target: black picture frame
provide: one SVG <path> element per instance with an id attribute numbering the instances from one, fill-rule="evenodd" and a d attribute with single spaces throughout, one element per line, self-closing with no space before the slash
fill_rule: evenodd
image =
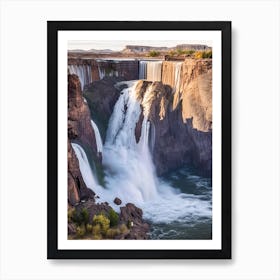
<path id="1" fill-rule="evenodd" d="M 50 259 L 231 259 L 231 21 L 186 21 L 184 22 L 156 21 L 60 21 L 47 21 L 47 91 L 48 95 L 47 100 L 48 113 L 47 120 L 47 139 L 48 161 L 47 165 L 48 171 L 47 208 L 47 258 Z M 221 201 L 222 224 L 221 229 L 221 242 L 222 246 L 221 250 L 169 250 L 84 250 L 80 249 L 76 250 L 65 250 L 58 249 L 58 150 L 58 37 L 58 32 L 67 30 L 146 30 L 217 30 L 221 31 L 222 52 L 221 67 L 222 94 L 221 98 L 222 110 L 222 145 L 221 149 L 222 159 L 222 176 L 221 180 L 222 184 Z"/>

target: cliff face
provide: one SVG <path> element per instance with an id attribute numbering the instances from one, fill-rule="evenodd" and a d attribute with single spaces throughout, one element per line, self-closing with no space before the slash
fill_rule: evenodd
<path id="1" fill-rule="evenodd" d="M 139 62 L 136 60 L 112 60 L 106 59 L 108 60 L 96 59 L 75 59 L 71 58 L 68 59 L 69 71 L 72 74 L 76 74 L 80 75 L 80 79 L 84 80 L 86 86 L 86 81 L 97 81 L 106 77 L 120 77 L 124 80 L 133 80 L 138 79 L 139 75 L 138 69 L 139 67 Z"/>
<path id="2" fill-rule="evenodd" d="M 103 140 L 104 141 L 109 120 L 114 108 L 115 103 L 118 99 L 120 92 L 121 91 L 114 86 L 118 82 L 123 81 L 123 79 L 118 77 L 105 77 L 104 79 L 94 82 L 87 87 L 84 92 L 84 95 L 87 100 L 89 106 L 94 120 L 98 125 L 99 130 Z"/>
<path id="3" fill-rule="evenodd" d="M 79 79 L 76 75 L 68 75 L 68 199 L 69 203 L 73 205 L 78 202 L 82 199 L 86 198 L 93 197 L 93 192 L 86 187 L 79 169 L 79 164 L 71 145 L 70 146 L 70 142 L 74 141 L 79 143 L 87 150 L 93 155 L 97 155 L 97 152 L 95 136 L 90 122 L 91 119 L 89 109 L 86 103 L 84 102 L 81 91 L 81 87 Z"/>
<path id="4" fill-rule="evenodd" d="M 206 174 L 210 174 L 212 167 L 212 67 L 211 60 L 197 60 L 189 59 L 183 63 L 180 75 L 181 82 L 176 91 L 174 88 L 173 70 L 174 66 L 168 63 L 165 65 L 167 73 L 163 73 L 163 79 L 169 80 L 168 85 L 158 82 L 139 81 L 136 88 L 138 99 L 142 104 L 144 112 L 151 122 L 155 131 L 155 139 L 154 148 L 152 152 L 154 161 L 158 174 L 162 174 L 183 164 L 193 164 Z M 141 136 L 136 135 L 136 139 Z"/>
<path id="5" fill-rule="evenodd" d="M 192 123 L 193 127 L 199 131 L 207 132 L 212 129 L 212 59 L 202 59 L 198 60 L 192 59 L 186 59 L 182 66 L 182 83 L 180 89 L 182 93 L 180 98 L 182 101 L 182 116 L 185 123 L 188 119 L 192 119 Z"/>

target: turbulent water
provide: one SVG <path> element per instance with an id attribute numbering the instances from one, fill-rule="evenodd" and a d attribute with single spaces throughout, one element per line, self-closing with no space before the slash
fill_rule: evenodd
<path id="1" fill-rule="evenodd" d="M 142 109 L 135 96 L 135 82 L 125 82 L 128 86 L 122 92 L 115 106 L 109 122 L 105 143 L 102 149 L 102 139 L 100 138 L 97 126 L 92 121 L 92 126 L 97 139 L 98 150 L 102 152 L 103 165 L 105 173 L 105 188 L 101 187 L 95 179 L 86 155 L 82 148 L 76 144 L 72 144 L 78 159 L 82 175 L 87 186 L 93 189 L 95 193 L 99 196 L 101 201 L 108 201 L 118 212 L 120 208 L 113 203 L 114 197 L 119 197 L 122 201 L 122 205 L 131 202 L 142 209 L 144 217 L 151 225 L 150 238 L 155 239 L 211 239 L 212 211 L 212 192 L 211 179 L 197 176 L 197 171 L 184 167 L 159 178 L 156 174 L 150 151 L 154 130 L 147 118 L 144 105 L 144 118 L 142 123 L 141 136 L 137 144 L 135 137 L 135 126 L 139 119 Z M 144 94 L 149 94 L 149 90 Z"/>

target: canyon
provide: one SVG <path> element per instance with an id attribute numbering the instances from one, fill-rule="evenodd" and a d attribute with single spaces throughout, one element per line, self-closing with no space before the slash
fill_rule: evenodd
<path id="1" fill-rule="evenodd" d="M 120 213 L 121 217 L 127 217 L 125 223 L 131 221 L 133 216 L 139 217 L 133 222 L 136 226 L 126 238 L 131 239 L 146 239 L 149 227 L 143 219 L 142 214 L 147 217 L 149 210 L 145 202 L 153 199 L 166 201 L 166 196 L 173 197 L 178 204 L 178 196 L 172 191 L 162 195 L 158 188 L 159 183 L 157 177 L 187 165 L 192 166 L 204 176 L 211 176 L 212 170 L 212 58 L 203 59 L 185 58 L 181 60 L 167 61 L 158 59 L 116 58 L 77 58 L 69 57 L 68 62 L 68 199 L 69 207 L 80 207 L 81 202 L 90 200 L 92 207 L 103 208 L 110 207 L 117 208 L 113 201 L 116 197 L 120 197 L 122 202 Z M 85 171 L 81 171 L 81 164 L 92 170 L 91 178 L 87 178 Z M 138 186 L 134 177 L 138 173 L 146 179 L 138 178 L 141 183 Z M 127 166 L 122 167 L 122 162 L 129 165 L 129 171 Z M 132 184 L 137 188 L 132 191 Z M 136 205 L 142 207 L 138 211 Z M 126 160 L 129 156 L 133 160 Z M 115 195 L 109 195 L 109 191 Z M 117 183 L 118 189 L 114 188 Z"/>

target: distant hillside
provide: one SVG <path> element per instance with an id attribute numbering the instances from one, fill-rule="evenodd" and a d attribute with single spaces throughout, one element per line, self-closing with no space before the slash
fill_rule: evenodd
<path id="1" fill-rule="evenodd" d="M 121 52 L 124 53 L 137 53 L 154 51 L 165 52 L 178 49 L 191 50 L 211 50 L 211 47 L 207 46 L 208 45 L 194 44 L 179 44 L 181 45 L 177 45 L 174 47 L 155 47 L 149 46 L 131 45 L 127 45 L 123 51 Z"/>

